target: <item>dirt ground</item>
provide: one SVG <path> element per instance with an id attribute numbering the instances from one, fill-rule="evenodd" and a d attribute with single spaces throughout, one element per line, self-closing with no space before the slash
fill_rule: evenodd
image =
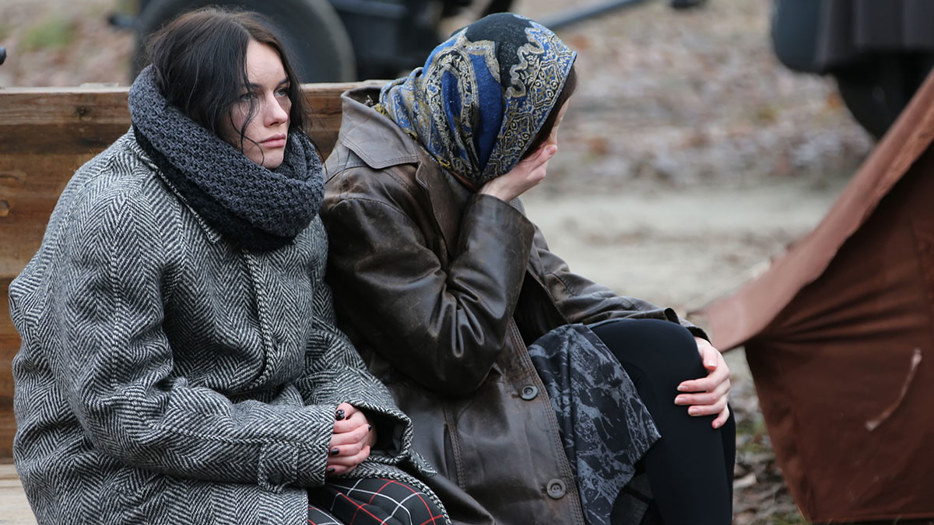
<path id="1" fill-rule="evenodd" d="M 873 144 L 872 138 L 855 123 L 836 94 L 832 80 L 789 72 L 776 61 L 768 41 L 771 0 L 711 0 L 700 9 L 688 11 L 671 10 L 665 1 L 648 2 L 561 30 L 560 34 L 578 52 L 579 88 L 562 127 L 558 156 L 551 163 L 548 180 L 523 198 L 530 216 L 542 227 L 553 249 L 566 258 L 572 268 L 620 292 L 690 312 L 731 291 L 762 271 L 788 244 L 814 227 Z M 0 70 L 0 86 L 68 86 L 86 83 L 128 84 L 127 63 L 133 36 L 107 26 L 106 15 L 118 7 L 118 0 L 4 0 L 0 8 L 0 43 L 10 55 Z M 727 352 L 734 383 L 732 402 L 739 422 L 735 517 L 736 524 L 777 524 L 804 523 L 781 480 L 758 409 L 754 386 L 740 348 Z M 515 10 L 536 19 L 547 19 L 571 3 L 559 0 L 518 0 Z"/>

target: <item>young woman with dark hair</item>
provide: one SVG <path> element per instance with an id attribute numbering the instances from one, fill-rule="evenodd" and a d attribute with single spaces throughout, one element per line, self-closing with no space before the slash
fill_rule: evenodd
<path id="1" fill-rule="evenodd" d="M 230 24 L 214 17 L 200 16 L 188 21 L 189 29 L 186 34 L 171 38 L 162 38 L 158 33 L 152 37 L 147 53 L 154 65 L 154 81 L 168 103 L 176 107 L 198 124 L 216 134 L 221 135 L 225 124 L 231 117 L 229 109 L 235 105 L 243 95 L 241 86 L 248 86 L 250 81 L 243 58 L 251 42 L 264 45 L 280 57 L 285 75 L 290 81 L 282 90 L 287 96 L 291 106 L 288 114 L 290 131 L 305 132 L 306 109 L 301 90 L 301 83 L 291 81 L 298 78 L 272 28 L 255 15 L 230 13 L 237 19 L 237 24 Z M 256 110 L 256 100 L 251 100 L 246 120 L 251 120 Z M 240 129 L 239 141 L 241 149 L 246 138 Z"/>
<path id="2" fill-rule="evenodd" d="M 447 522 L 440 500 L 419 480 L 427 469 L 411 449 L 412 425 L 380 382 L 368 373 L 350 342 L 335 326 L 330 290 L 323 281 L 327 241 L 318 213 L 323 191 L 322 168 L 314 146 L 303 132 L 304 111 L 298 81 L 269 25 L 249 13 L 204 9 L 180 16 L 154 38 L 151 65 L 143 70 L 128 92 L 132 129 L 75 173 L 57 203 L 39 251 L 10 286 L 11 312 L 23 344 L 13 363 L 17 430 L 13 449 L 18 473 L 39 523 L 121 523 L 206 524 L 221 523 L 414 524 Z"/>
<path id="3" fill-rule="evenodd" d="M 322 213 L 331 241 L 328 279 L 335 291 L 338 318 L 376 376 L 388 384 L 400 406 L 414 419 L 416 450 L 424 452 L 444 476 L 432 481 L 455 523 L 632 523 L 658 517 L 667 525 L 730 524 L 735 434 L 727 399 L 730 387 L 728 366 L 700 329 L 680 319 L 673 310 L 619 295 L 574 273 L 549 249 L 539 229 L 526 218 L 517 197 L 546 178 L 548 162 L 557 151 L 557 132 L 576 83 L 575 53 L 544 26 L 509 13 L 488 16 L 459 31 L 434 49 L 423 67 L 380 88 L 345 92 L 341 136 L 326 164 L 328 179 Z M 647 479 L 656 514 L 645 512 L 632 479 Z"/>

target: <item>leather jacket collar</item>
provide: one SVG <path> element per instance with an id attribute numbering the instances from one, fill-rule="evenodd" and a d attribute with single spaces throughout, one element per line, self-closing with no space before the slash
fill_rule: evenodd
<path id="1" fill-rule="evenodd" d="M 343 117 L 339 140 L 373 171 L 380 171 L 395 166 L 410 164 L 417 166 L 413 182 L 423 189 L 431 205 L 432 213 L 441 230 L 444 242 L 451 246 L 455 243 L 460 226 L 460 211 L 475 194 L 437 164 L 427 151 L 413 138 L 408 135 L 390 119 L 372 108 L 378 98 L 379 88 L 364 88 L 349 90 L 342 95 Z"/>
<path id="2" fill-rule="evenodd" d="M 376 170 L 381 170 L 394 165 L 418 162 L 426 153 L 420 151 L 422 147 L 386 116 L 374 110 L 373 106 L 378 99 L 379 88 L 364 87 L 351 90 L 342 94 L 343 120 L 339 140 L 363 160 L 367 165 Z"/>

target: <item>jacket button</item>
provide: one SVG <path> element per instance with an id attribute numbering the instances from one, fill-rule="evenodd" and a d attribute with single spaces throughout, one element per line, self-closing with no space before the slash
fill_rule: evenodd
<path id="1" fill-rule="evenodd" d="M 537 397 L 538 391 L 537 387 L 533 385 L 530 385 L 523 387 L 521 391 L 520 396 L 523 400 L 531 400 Z"/>
<path id="2" fill-rule="evenodd" d="M 556 500 L 561 498 L 566 495 L 566 486 L 563 480 L 557 479 L 553 479 L 548 482 L 546 488 L 546 492 L 549 497 Z"/>

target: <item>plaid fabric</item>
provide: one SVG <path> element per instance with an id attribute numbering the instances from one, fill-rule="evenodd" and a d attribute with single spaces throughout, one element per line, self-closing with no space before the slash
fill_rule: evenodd
<path id="1" fill-rule="evenodd" d="M 364 478 L 333 481 L 321 487 L 309 491 L 309 511 L 308 524 L 315 525 L 440 525 L 445 523 L 443 512 L 425 495 L 410 485 L 397 481 L 380 478 Z"/>

